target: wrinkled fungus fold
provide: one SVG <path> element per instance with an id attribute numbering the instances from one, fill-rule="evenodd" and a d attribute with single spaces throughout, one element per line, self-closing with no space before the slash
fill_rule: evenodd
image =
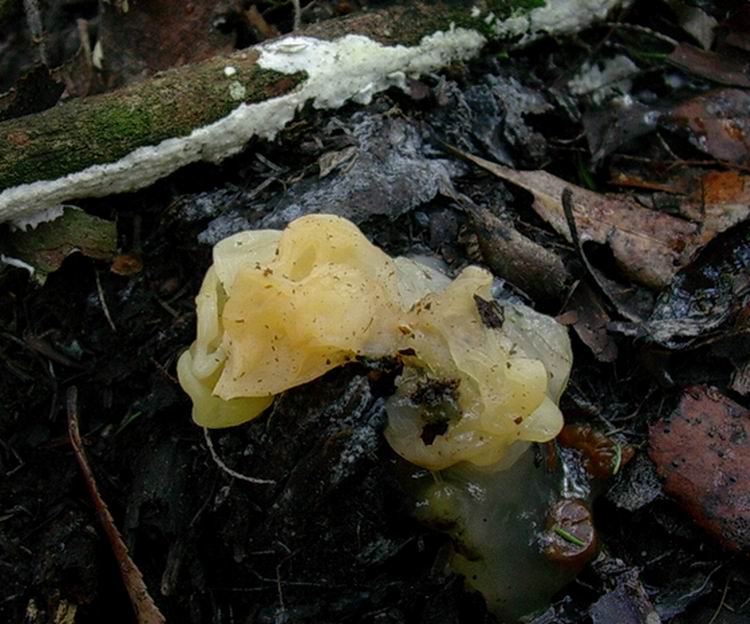
<path id="1" fill-rule="evenodd" d="M 393 396 L 386 402 L 389 418 L 385 436 L 392 448 L 408 462 L 436 471 L 464 461 L 479 466 L 497 465 L 514 457 L 529 443 L 550 440 L 562 429 L 562 419 L 557 402 L 567 380 L 572 358 L 566 330 L 551 319 L 519 304 L 493 304 L 491 273 L 469 265 L 452 280 L 427 262 L 390 257 L 368 240 L 354 224 L 332 215 L 309 215 L 292 222 L 283 232 L 268 230 L 241 232 L 215 245 L 212 264 L 197 295 L 197 339 L 178 361 L 179 382 L 193 400 L 193 419 L 205 427 L 226 427 L 252 420 L 269 407 L 275 395 L 316 378 L 359 357 L 373 358 L 396 357 L 404 364 Z M 502 323 L 486 323 L 478 306 L 482 303 L 496 305 Z"/>

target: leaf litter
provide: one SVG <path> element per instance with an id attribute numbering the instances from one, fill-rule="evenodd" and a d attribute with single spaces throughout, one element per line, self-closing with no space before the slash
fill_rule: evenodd
<path id="1" fill-rule="evenodd" d="M 392 363 L 364 363 L 332 374 L 313 388 L 300 388 L 279 400 L 269 421 L 214 436 L 215 453 L 234 471 L 275 480 L 278 485 L 261 492 L 216 470 L 199 434 L 184 420 L 188 407 L 170 373 L 175 357 L 189 340 L 193 318 L 191 299 L 209 258 L 206 244 L 246 227 L 277 227 L 303 213 L 332 211 L 356 220 L 373 239 L 393 252 L 432 255 L 456 270 L 469 262 L 485 263 L 510 291 L 574 328 L 577 362 L 563 405 L 570 428 L 601 432 L 600 456 L 607 477 L 594 487 L 603 493 L 593 519 L 607 550 L 536 622 L 667 620 L 696 614 L 696 600 L 748 609 L 721 585 L 742 591 L 735 564 L 717 546 L 742 547 L 743 509 L 699 478 L 691 501 L 669 481 L 698 457 L 727 458 L 718 468 L 746 488 L 747 478 L 725 461 L 745 454 L 747 445 L 736 427 L 746 408 L 723 393 L 747 393 L 747 192 L 746 89 L 731 50 L 742 50 L 741 26 L 708 1 L 696 9 L 675 2 L 654 12 L 635 6 L 632 25 L 655 32 L 673 20 L 668 36 L 682 38 L 676 52 L 650 58 L 632 52 L 633 30 L 614 28 L 584 33 L 581 47 L 550 44 L 414 83 L 411 96 L 385 94 L 361 113 L 306 114 L 298 130 L 216 170 L 180 175 L 134 197 L 100 199 L 85 207 L 112 225 L 117 214 L 117 244 L 108 246 L 107 263 L 120 249 L 113 272 L 97 271 L 98 287 L 79 278 L 94 260 L 75 254 L 56 264 L 42 289 L 29 289 L 17 271 L 4 272 L 0 327 L 3 373 L 0 377 L 0 467 L 13 477 L 0 485 L 4 502 L 0 535 L 19 561 L 12 573 L 0 567 L 0 580 L 15 593 L 0 609 L 13 622 L 20 613 L 57 604 L 45 587 L 62 588 L 59 604 L 94 622 L 91 607 L 107 601 L 77 568 L 67 568 L 82 594 L 66 589 L 43 550 L 37 582 L 19 544 L 32 485 L 38 488 L 39 458 L 66 467 L 72 459 L 60 451 L 59 394 L 75 380 L 92 424 L 91 451 L 124 539 L 164 613 L 185 622 L 240 617 L 247 621 L 380 622 L 384 612 L 394 621 L 451 624 L 486 621 L 487 609 L 454 578 L 442 576 L 445 542 L 440 536 L 406 521 L 398 489 L 382 463 L 382 402 L 393 374 Z M 628 70 L 611 92 L 573 94 L 558 77 L 573 67 L 596 67 L 598 45 Z M 69 510 L 76 490 L 58 476 L 49 480 L 59 486 L 38 518 L 70 545 L 54 509 Z M 730 528 L 706 511 L 706 497 L 716 496 L 735 514 Z M 277 9 L 259 5 L 254 24 L 270 33 Z M 693 438 L 664 431 L 670 412 L 676 429 L 693 428 Z M 116 331 L 109 329 L 101 309 L 105 301 Z M 693 569 L 688 589 L 675 581 Z M 106 568 L 96 562 L 95 571 L 111 584 Z M 462 151 L 460 159 L 443 148 L 447 142 Z M 667 479 L 663 491 L 654 470 Z"/>

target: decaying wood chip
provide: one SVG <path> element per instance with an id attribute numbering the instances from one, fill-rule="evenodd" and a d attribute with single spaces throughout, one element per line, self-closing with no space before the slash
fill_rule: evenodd
<path id="1" fill-rule="evenodd" d="M 561 299 L 567 291 L 568 285 L 572 282 L 572 278 L 558 255 L 520 233 L 508 222 L 497 217 L 488 211 L 465 198 L 460 202 L 469 215 L 474 226 L 483 258 L 495 275 L 509 281 L 536 300 L 543 301 L 552 301 Z"/>
<path id="2" fill-rule="evenodd" d="M 77 388 L 71 387 L 67 394 L 68 427 L 69 437 L 86 486 L 111 546 L 120 569 L 121 575 L 135 612 L 138 624 L 164 624 L 166 620 L 150 596 L 140 571 L 132 560 L 111 514 L 99 492 L 93 473 L 88 463 L 79 431 L 77 409 Z"/>

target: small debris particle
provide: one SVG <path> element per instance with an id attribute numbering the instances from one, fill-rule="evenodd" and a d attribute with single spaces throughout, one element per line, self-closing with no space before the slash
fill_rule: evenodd
<path id="1" fill-rule="evenodd" d="M 487 301 L 477 295 L 474 295 L 474 300 L 481 319 L 485 326 L 494 329 L 498 329 L 502 328 L 505 318 L 505 312 L 503 308 L 494 301 Z"/>

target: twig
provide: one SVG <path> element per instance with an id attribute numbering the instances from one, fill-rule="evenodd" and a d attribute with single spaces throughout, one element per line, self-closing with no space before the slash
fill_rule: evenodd
<path id="1" fill-rule="evenodd" d="M 167 368 L 160 363 L 153 357 L 149 359 L 162 374 L 166 378 L 175 385 L 179 385 L 179 381 L 174 375 L 169 372 Z"/>
<path id="2" fill-rule="evenodd" d="M 16 450 L 9 444 L 4 441 L 5 440 L 0 439 L 0 446 L 6 449 L 6 451 L 12 455 L 16 460 L 18 462 L 16 466 L 10 470 L 5 472 L 5 476 L 9 477 L 22 468 L 26 464 Z"/>
<path id="3" fill-rule="evenodd" d="M 672 46 L 677 47 L 678 43 L 677 41 L 663 34 L 643 26 L 635 24 L 620 22 L 603 22 L 601 26 L 609 27 L 615 29 L 631 30 L 643 33 Z"/>
<path id="4" fill-rule="evenodd" d="M 636 312 L 629 309 L 627 305 L 616 297 L 615 290 L 620 288 L 616 283 L 606 277 L 600 272 L 594 268 L 584 251 L 579 235 L 575 218 L 573 204 L 573 193 L 570 187 L 565 187 L 562 192 L 561 201 L 565 218 L 570 232 L 571 238 L 579 257 L 603 295 L 618 312 L 630 321 L 637 323 L 643 321 Z"/>
<path id="5" fill-rule="evenodd" d="M 98 295 L 105 316 L 108 323 L 113 331 L 117 333 L 117 329 L 110 314 L 105 298 L 98 271 L 95 268 L 94 272 Z"/>
<path id="6" fill-rule="evenodd" d="M 311 1 L 307 3 L 304 7 L 301 8 L 301 14 L 304 14 L 315 6 L 317 2 L 317 0 L 311 0 Z"/>
<path id="7" fill-rule="evenodd" d="M 209 434 L 208 428 L 204 427 L 203 430 L 206 443 L 213 460 L 224 472 L 237 479 L 256 484 L 276 484 L 275 480 L 263 479 L 248 476 L 240 473 L 234 470 L 224 463 L 224 462 L 218 455 Z"/>
<path id="8" fill-rule="evenodd" d="M 282 586 L 281 580 L 280 569 L 284 562 L 282 560 L 276 567 L 276 579 L 277 593 L 279 601 L 281 613 L 285 613 L 286 609 L 284 601 Z"/>
<path id="9" fill-rule="evenodd" d="M 709 621 L 708 624 L 714 624 L 715 621 L 724 607 L 726 598 L 728 592 L 729 584 L 731 579 L 731 575 L 728 575 L 725 584 L 720 601 L 717 607 Z"/>
<path id="10" fill-rule="evenodd" d="M 121 575 L 137 618 L 138 624 L 164 624 L 166 620 L 149 594 L 141 573 L 133 561 L 108 509 L 98 490 L 95 479 L 87 460 L 79 432 L 77 408 L 77 388 L 74 386 L 69 388 L 67 396 L 68 430 L 70 440 L 86 486 L 109 541 L 119 567 Z"/>
<path id="11" fill-rule="evenodd" d="M 301 23 L 301 18 L 302 10 L 300 0 L 292 0 L 294 16 L 293 19 L 293 31 L 299 30 Z"/>
<path id="12" fill-rule="evenodd" d="M 46 66 L 47 64 L 46 46 L 44 38 L 44 29 L 41 14 L 37 0 L 23 0 L 24 10 L 29 31 L 32 36 L 32 41 L 36 44 L 41 63 Z"/>

